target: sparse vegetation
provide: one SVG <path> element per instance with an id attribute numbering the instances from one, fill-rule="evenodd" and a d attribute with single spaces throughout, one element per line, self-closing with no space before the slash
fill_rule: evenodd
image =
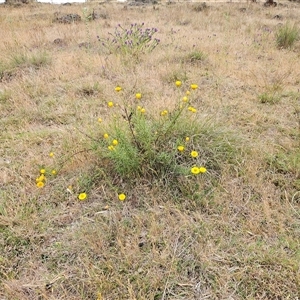
<path id="1" fill-rule="evenodd" d="M 300 8 L 296 3 L 271 8 L 249 3 L 245 12 L 245 4 L 233 3 L 164 3 L 131 5 L 88 2 L 82 5 L 61 6 L 33 3 L 16 7 L 1 5 L 0 30 L 0 127 L 0 299 L 33 300 L 43 299 L 92 300 L 122 299 L 126 300 L 235 299 L 298 299 L 300 294 L 300 244 L 299 240 L 300 190 L 300 127 L 299 76 L 300 64 L 296 40 L 290 44 L 283 42 L 294 51 L 279 51 L 273 39 L 281 20 L 272 17 L 273 9 L 289 24 L 293 24 Z"/>
<path id="2" fill-rule="evenodd" d="M 290 23 L 287 23 L 280 27 L 279 27 L 276 33 L 276 41 L 278 48 L 280 48 L 289 49 L 293 47 L 295 43 L 299 40 L 300 34 L 300 33 L 299 29 L 296 24 L 291 25 Z"/>

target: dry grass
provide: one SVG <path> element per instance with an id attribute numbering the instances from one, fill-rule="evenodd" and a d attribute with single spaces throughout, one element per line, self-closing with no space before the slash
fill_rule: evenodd
<path id="1" fill-rule="evenodd" d="M 298 41 L 289 51 L 276 48 L 276 29 L 288 21 L 299 27 L 300 6 L 295 3 L 284 2 L 276 8 L 264 8 L 261 4 L 211 3 L 204 9 L 196 9 L 197 3 L 132 7 L 121 4 L 90 4 L 65 6 L 30 4 L 19 7 L 0 6 L 0 103 L 1 107 L 0 192 L 0 299 L 103 299 L 298 299 L 300 294 L 300 172 L 300 91 L 300 45 Z M 143 105 L 154 114 L 173 105 L 179 96 L 173 84 L 176 79 L 182 80 L 186 88 L 191 82 L 200 85 L 196 102 L 199 118 L 209 121 L 224 140 L 238 136 L 232 147 L 236 149 L 230 162 L 220 159 L 217 184 L 208 192 L 196 191 L 177 197 L 168 189 L 142 179 L 125 192 L 128 196 L 125 203 L 118 201 L 116 191 L 127 186 L 121 181 L 112 181 L 102 174 L 106 164 L 94 151 L 84 151 L 93 143 L 88 136 L 97 136 L 102 130 L 96 119 L 110 117 L 106 102 L 115 98 L 114 87 L 118 84 L 126 90 L 138 89 L 144 94 Z M 153 52 L 130 57 L 104 53 L 96 36 L 107 37 L 119 23 L 126 27 L 135 22 L 158 28 L 157 36 L 162 42 Z M 55 14 L 77 13 L 84 19 L 83 7 L 89 12 L 94 8 L 100 15 L 99 19 L 68 24 L 54 23 Z M 63 168 L 41 189 L 36 189 L 35 180 L 41 167 L 58 168 L 64 161 Z M 89 193 L 87 201 L 79 202 L 76 195 L 84 189 Z M 48 157 L 52 150 L 55 158 Z"/>

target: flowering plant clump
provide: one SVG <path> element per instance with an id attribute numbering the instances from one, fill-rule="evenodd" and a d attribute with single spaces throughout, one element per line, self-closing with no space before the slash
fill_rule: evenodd
<path id="1" fill-rule="evenodd" d="M 168 182 L 178 182 L 183 180 L 195 185 L 195 180 L 204 180 L 208 177 L 199 176 L 207 171 L 203 166 L 206 161 L 202 154 L 201 148 L 196 145 L 194 124 L 200 118 L 195 115 L 190 115 L 190 108 L 191 106 L 196 114 L 197 109 L 190 105 L 196 97 L 195 92 L 196 89 L 191 87 L 191 91 L 187 93 L 184 90 L 183 95 L 179 94 L 173 110 L 167 107 L 158 113 L 153 114 L 146 106 L 147 97 L 143 96 L 138 90 L 129 92 L 124 88 L 119 86 L 115 88 L 113 122 L 111 125 L 106 126 L 104 121 L 101 127 L 99 143 L 102 155 L 110 162 L 108 170 L 109 176 L 121 176 L 120 182 L 131 182 L 134 180 L 138 180 L 142 177 L 148 180 L 161 180 L 161 178 L 168 178 Z M 174 85 L 180 91 L 184 84 L 178 79 Z M 126 197 L 126 193 L 122 193 L 117 195 L 120 201 L 124 201 Z"/>
<path id="2" fill-rule="evenodd" d="M 160 39 L 154 38 L 154 34 L 158 32 L 158 28 L 149 28 L 143 29 L 144 23 L 140 24 L 135 23 L 131 25 L 129 29 L 124 28 L 119 24 L 115 29 L 114 33 L 109 33 L 110 37 L 104 38 L 97 37 L 99 42 L 101 42 L 101 45 L 111 53 L 118 52 L 122 54 L 137 54 L 143 52 L 150 52 L 154 50 L 160 42 Z"/>

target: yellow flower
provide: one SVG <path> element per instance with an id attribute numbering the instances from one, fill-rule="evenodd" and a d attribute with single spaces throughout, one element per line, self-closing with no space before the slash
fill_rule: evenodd
<path id="1" fill-rule="evenodd" d="M 182 99 L 183 102 L 188 102 L 188 97 L 184 96 Z"/>
<path id="2" fill-rule="evenodd" d="M 36 182 L 41 182 L 45 180 L 47 178 L 43 175 L 45 174 L 41 174 L 37 179 L 36 177 Z"/>
<path id="3" fill-rule="evenodd" d="M 102 121 L 102 119 L 100 118 L 98 118 L 98 122 L 101 123 Z"/>
<path id="4" fill-rule="evenodd" d="M 198 86 L 197 84 L 191 84 L 190 88 L 191 86 L 191 89 L 195 90 L 199 87 Z"/>
<path id="5" fill-rule="evenodd" d="M 49 155 L 50 157 L 54 157 L 54 153 L 52 152 L 50 152 Z"/>
<path id="6" fill-rule="evenodd" d="M 191 173 L 194 174 L 199 174 L 200 170 L 199 168 L 195 166 L 196 167 L 192 167 L 191 169 Z"/>
<path id="7" fill-rule="evenodd" d="M 178 80 L 178 81 L 175 82 L 175 84 L 178 88 L 179 87 L 182 85 L 182 82 Z"/>
<path id="8" fill-rule="evenodd" d="M 109 136 L 106 132 L 103 136 L 106 140 Z"/>
<path id="9" fill-rule="evenodd" d="M 186 94 L 187 96 L 190 95 L 190 91 L 186 91 Z"/>
<path id="10" fill-rule="evenodd" d="M 161 116 L 164 116 L 168 114 L 168 112 L 169 111 L 165 110 L 161 112 Z"/>
<path id="11" fill-rule="evenodd" d="M 111 101 L 107 103 L 108 105 L 108 107 L 113 107 L 114 105 L 115 104 Z"/>
<path id="12" fill-rule="evenodd" d="M 197 111 L 194 107 L 190 106 L 189 105 L 188 110 L 194 113 L 198 112 Z"/>
<path id="13" fill-rule="evenodd" d="M 135 99 L 141 99 L 142 98 L 142 94 L 140 93 L 136 93 L 135 97 L 137 98 Z"/>
<path id="14" fill-rule="evenodd" d="M 185 138 L 186 142 L 187 142 L 191 139 L 188 137 Z"/>
<path id="15" fill-rule="evenodd" d="M 196 158 L 198 156 L 198 152 L 196 151 L 191 151 L 191 153 L 190 153 L 192 157 Z"/>
<path id="16" fill-rule="evenodd" d="M 39 180 L 36 184 L 37 187 L 39 188 L 43 188 L 44 186 L 44 182 L 40 181 Z"/>
<path id="17" fill-rule="evenodd" d="M 116 89 L 114 90 L 117 92 L 119 92 L 123 89 L 119 86 L 118 86 L 114 88 Z"/>
<path id="18" fill-rule="evenodd" d="M 145 108 L 141 108 L 140 112 L 144 114 L 146 112 Z"/>
<path id="19" fill-rule="evenodd" d="M 118 197 L 120 201 L 124 201 L 126 199 L 126 195 L 123 193 L 122 193 L 118 195 Z"/>
<path id="20" fill-rule="evenodd" d="M 41 169 L 40 172 L 41 174 L 45 174 L 46 172 L 46 170 L 45 169 Z"/>
<path id="21" fill-rule="evenodd" d="M 85 193 L 81 193 L 78 195 L 78 199 L 82 201 L 86 199 L 87 198 L 87 194 Z"/>
<path id="22" fill-rule="evenodd" d="M 51 173 L 52 175 L 56 175 L 57 171 L 56 173 L 56 170 L 52 170 Z"/>
<path id="23" fill-rule="evenodd" d="M 178 151 L 182 152 L 183 150 L 184 152 L 184 146 L 181 146 L 181 145 L 177 147 Z"/>
<path id="24" fill-rule="evenodd" d="M 110 151 L 114 150 L 114 146 L 113 145 L 109 145 L 111 146 L 108 146 L 108 148 Z"/>
<path id="25" fill-rule="evenodd" d="M 141 111 L 142 107 L 141 106 L 137 106 L 137 110 L 140 111 Z"/>
<path id="26" fill-rule="evenodd" d="M 112 142 L 112 143 L 114 146 L 118 145 L 118 142 L 115 138 Z"/>
<path id="27" fill-rule="evenodd" d="M 208 170 L 204 167 L 200 167 L 199 170 L 200 173 L 204 173 Z"/>

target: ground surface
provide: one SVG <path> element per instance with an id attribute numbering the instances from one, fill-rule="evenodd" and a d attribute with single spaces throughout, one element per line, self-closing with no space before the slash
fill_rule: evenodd
<path id="1" fill-rule="evenodd" d="M 288 23 L 299 27 L 300 4 L 282 1 L 277 7 L 267 8 L 255 3 L 235 3 L 213 4 L 207 2 L 207 6 L 197 3 L 133 6 L 122 4 L 102 4 L 94 3 L 66 6 L 53 6 L 46 4 L 32 4 L 17 6 L 0 6 L 0 127 L 0 299 L 77 299 L 299 299 L 300 295 L 300 141 L 300 45 L 297 41 L 290 50 L 276 47 L 276 33 L 280 27 Z M 94 138 L 104 133 L 98 118 L 109 119 L 110 111 L 106 102 L 116 100 L 115 86 L 120 85 L 125 91 L 142 92 L 146 112 L 158 113 L 167 107 L 171 109 L 181 95 L 174 83 L 181 79 L 183 94 L 193 82 L 199 85 L 193 104 L 197 109 L 197 118 L 210 124 L 215 130 L 205 141 L 212 153 L 218 153 L 218 168 L 213 171 L 208 168 L 208 176 L 218 175 L 210 191 L 196 198 L 197 190 L 174 196 L 168 185 L 152 184 L 142 178 L 130 188 L 119 178 L 111 181 L 94 172 L 105 168 L 106 164 L 97 153 L 90 150 Z M 108 38 L 118 24 L 128 29 L 132 23 L 145 23 L 145 27 L 159 29 L 155 36 L 161 43 L 151 52 L 131 56 L 107 51 L 97 39 Z M 35 186 L 41 168 L 56 169 L 57 174 L 49 177 L 41 190 Z M 212 140 L 216 137 L 234 153 L 229 160 Z M 56 22 L 67 14 L 79 14 L 82 21 L 67 23 Z M 124 202 L 117 200 L 120 190 L 128 195 Z M 84 191 L 89 195 L 85 201 L 79 201 L 78 194 Z M 98 17 L 91 21 L 92 9 Z"/>

